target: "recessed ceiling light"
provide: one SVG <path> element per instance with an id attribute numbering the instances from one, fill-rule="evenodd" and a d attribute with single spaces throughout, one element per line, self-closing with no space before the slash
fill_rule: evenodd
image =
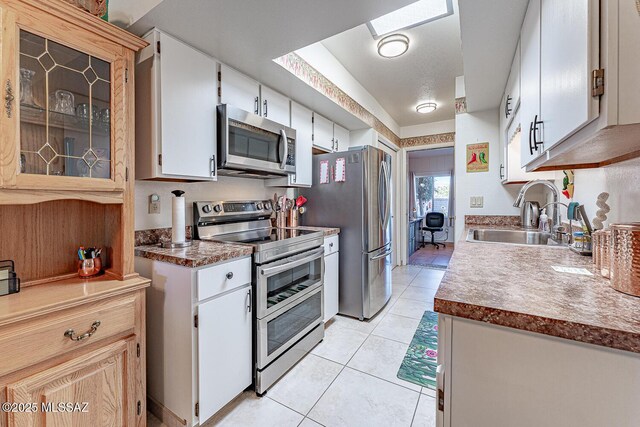
<path id="1" fill-rule="evenodd" d="M 427 103 L 422 103 L 416 106 L 416 110 L 418 113 L 425 114 L 435 111 L 438 105 L 434 102 L 425 102 Z"/>
<path id="2" fill-rule="evenodd" d="M 420 0 L 397 10 L 370 21 L 367 24 L 373 36 L 378 37 L 397 31 L 414 27 L 453 14 L 452 0 Z"/>
<path id="3" fill-rule="evenodd" d="M 377 47 L 378 54 L 383 57 L 388 58 L 394 58 L 399 56 L 403 54 L 408 50 L 409 46 L 409 39 L 407 36 L 400 34 L 394 34 L 383 38 L 378 42 Z"/>

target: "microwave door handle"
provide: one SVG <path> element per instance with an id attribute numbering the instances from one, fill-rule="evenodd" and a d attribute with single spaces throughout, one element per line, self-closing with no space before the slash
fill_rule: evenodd
<path id="1" fill-rule="evenodd" d="M 288 155 L 288 146 L 287 137 L 284 129 L 280 129 L 280 135 L 281 143 L 283 147 L 281 160 L 280 169 L 285 169 Z"/>
<path id="2" fill-rule="evenodd" d="M 302 258 L 288 262 L 273 267 L 263 268 L 260 269 L 260 274 L 264 276 L 271 276 L 306 263 L 312 261 L 316 259 L 324 256 L 324 249 L 323 247 Z"/>

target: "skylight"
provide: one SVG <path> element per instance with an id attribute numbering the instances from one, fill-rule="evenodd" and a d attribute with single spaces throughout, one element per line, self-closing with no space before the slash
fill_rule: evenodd
<path id="1" fill-rule="evenodd" d="M 367 24 L 373 36 L 378 37 L 400 30 L 411 28 L 453 14 L 452 0 L 419 0 L 409 5 L 368 22 Z"/>

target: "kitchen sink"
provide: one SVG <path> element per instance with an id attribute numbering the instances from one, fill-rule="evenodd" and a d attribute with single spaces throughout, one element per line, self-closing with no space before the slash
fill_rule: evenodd
<path id="1" fill-rule="evenodd" d="M 466 240 L 469 242 L 481 242 L 500 243 L 526 245 L 537 245 L 563 247 L 563 246 L 550 238 L 552 234 L 533 230 L 511 230 L 489 229 L 470 229 Z"/>

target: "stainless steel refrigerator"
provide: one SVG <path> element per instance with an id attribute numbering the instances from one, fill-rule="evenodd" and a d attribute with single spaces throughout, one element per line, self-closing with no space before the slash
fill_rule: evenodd
<path id="1" fill-rule="evenodd" d="M 313 187 L 300 191 L 308 200 L 305 213 L 302 217 L 302 224 L 312 226 L 336 226 L 341 228 L 339 254 L 339 313 L 364 320 L 372 317 L 381 310 L 391 297 L 392 242 L 391 225 L 391 159 L 388 154 L 374 147 L 366 146 L 342 152 L 313 156 Z"/>

